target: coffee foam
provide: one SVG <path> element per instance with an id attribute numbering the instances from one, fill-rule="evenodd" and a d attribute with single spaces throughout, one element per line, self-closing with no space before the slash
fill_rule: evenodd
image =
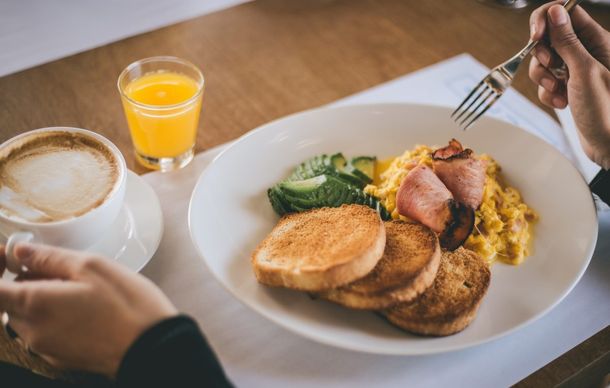
<path id="1" fill-rule="evenodd" d="M 77 217 L 101 205 L 114 189 L 119 177 L 119 163 L 108 147 L 96 139 L 85 134 L 61 131 L 50 131 L 34 133 L 4 147 L 0 152 L 0 211 L 9 217 L 32 222 L 51 222 Z"/>

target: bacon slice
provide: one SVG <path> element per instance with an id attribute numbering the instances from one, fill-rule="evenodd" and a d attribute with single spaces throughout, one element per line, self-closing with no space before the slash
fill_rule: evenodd
<path id="1" fill-rule="evenodd" d="M 442 232 L 451 218 L 450 204 L 454 200 L 451 193 L 429 167 L 421 165 L 411 170 L 404 179 L 400 186 L 396 196 L 397 209 L 400 214 L 420 222 L 438 233 Z"/>
<path id="2" fill-rule="evenodd" d="M 467 205 L 476 210 L 480 205 L 482 201 L 486 174 L 486 163 L 481 160 L 475 159 L 472 149 L 463 149 L 462 145 L 456 140 L 452 139 L 447 146 L 434 151 L 432 155 L 434 172 L 451 192 L 457 201 Z"/>
<path id="3" fill-rule="evenodd" d="M 399 214 L 420 222 L 439 234 L 442 248 L 453 250 L 462 244 L 472 231 L 474 224 L 474 210 L 455 201 L 451 193 L 429 167 L 421 165 L 411 170 L 401 184 L 396 196 L 397 207 Z"/>
<path id="4" fill-rule="evenodd" d="M 456 155 L 464 151 L 463 147 L 460 142 L 455 139 L 451 139 L 449 143 L 446 147 L 440 148 L 434 151 L 432 155 L 434 159 L 448 159 L 455 155 Z"/>
<path id="5" fill-rule="evenodd" d="M 458 202 L 453 202 L 451 206 L 452 218 L 451 222 L 447 226 L 445 230 L 439 235 L 441 247 L 452 251 L 461 246 L 471 233 L 474 227 L 475 217 L 474 209 L 468 206 Z"/>

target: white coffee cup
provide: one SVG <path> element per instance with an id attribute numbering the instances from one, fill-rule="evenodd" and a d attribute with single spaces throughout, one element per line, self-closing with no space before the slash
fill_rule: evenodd
<path id="1" fill-rule="evenodd" d="M 0 161 L 12 150 L 38 137 L 50 136 L 54 133 L 62 133 L 73 134 L 80 140 L 93 139 L 96 145 L 101 144 L 104 152 L 109 151 L 114 159 L 111 182 L 112 186 L 99 205 L 93 207 L 83 213 L 65 219 L 40 221 L 33 221 L 3 212 L 0 207 L 0 234 L 6 238 L 6 245 L 7 269 L 15 274 L 23 270 L 13 255 L 15 244 L 29 241 L 73 249 L 85 249 L 100 239 L 117 218 L 121 209 L 125 195 L 127 170 L 124 158 L 118 148 L 106 138 L 96 133 L 83 129 L 67 127 L 48 127 L 27 132 L 8 140 L 0 145 Z M 0 180 L 0 191 L 2 185 Z"/>

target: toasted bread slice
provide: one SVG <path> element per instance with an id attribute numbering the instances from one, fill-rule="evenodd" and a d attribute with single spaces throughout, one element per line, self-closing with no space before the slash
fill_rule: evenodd
<path id="1" fill-rule="evenodd" d="M 385 222 L 386 238 L 386 247 L 382 258 L 372 271 L 363 278 L 345 286 L 320 293 L 321 297 L 348 307 L 358 309 L 370 309 L 375 310 L 384 309 L 401 302 L 411 301 L 419 295 L 433 283 L 440 263 L 441 252 L 437 236 L 432 230 L 420 223 L 397 221 Z"/>
<path id="2" fill-rule="evenodd" d="M 386 240 L 384 225 L 377 212 L 368 207 L 360 205 L 344 205 L 338 208 L 323 208 L 288 215 L 282 218 L 273 230 L 259 245 L 254 252 L 251 261 L 258 282 L 271 286 L 279 286 L 294 289 L 315 292 L 344 285 L 364 276 L 373 269 L 382 256 Z"/>
<path id="3" fill-rule="evenodd" d="M 431 287 L 412 303 L 400 304 L 386 310 L 384 314 L 390 322 L 403 329 L 416 334 L 435 336 L 442 336 L 454 334 L 466 328 L 475 317 L 479 306 L 489 286 L 491 275 L 488 265 L 478 254 L 461 247 L 452 252 L 444 251 L 441 258 L 441 262 L 436 279 Z"/>

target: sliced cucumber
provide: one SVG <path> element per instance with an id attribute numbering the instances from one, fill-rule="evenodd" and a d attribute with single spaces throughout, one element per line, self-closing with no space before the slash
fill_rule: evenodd
<path id="1" fill-rule="evenodd" d="M 343 171 L 347 163 L 347 161 L 343 155 L 342 153 L 339 153 L 335 154 L 330 157 L 330 161 L 337 171 Z"/>
<path id="2" fill-rule="evenodd" d="M 390 219 L 390 215 L 385 208 L 377 199 L 365 193 L 359 188 L 348 183 L 344 180 L 336 176 L 324 174 L 312 178 L 301 180 L 281 182 L 272 188 L 268 190 L 269 199 L 275 211 L 280 215 L 292 212 L 302 211 L 314 208 L 327 207 L 338 207 L 344 204 L 359 204 L 368 206 L 378 211 L 382 219 L 386 220 Z"/>
<path id="3" fill-rule="evenodd" d="M 289 205 L 283 202 L 284 198 L 282 193 L 276 185 L 268 190 L 267 194 L 271 204 L 275 212 L 280 216 L 288 213 L 293 212 Z"/>
<path id="4" fill-rule="evenodd" d="M 351 161 L 351 165 L 363 173 L 372 181 L 374 177 L 375 170 L 376 158 L 368 156 L 360 156 L 352 159 Z"/>
<path id="5" fill-rule="evenodd" d="M 325 154 L 316 156 L 298 165 L 286 181 L 291 181 L 304 180 L 325 174 L 331 176 L 335 176 L 349 184 L 362 188 L 372 181 L 366 176 L 348 164 L 345 158 L 340 152 L 331 156 Z"/>
<path id="6" fill-rule="evenodd" d="M 358 180 L 364 183 L 362 186 L 362 188 L 367 184 L 372 183 L 373 179 L 368 176 L 368 175 L 351 164 L 348 164 L 345 168 L 344 172 L 349 174 L 352 176 L 357 177 Z"/>
<path id="7" fill-rule="evenodd" d="M 289 191 L 294 193 L 298 195 L 302 195 L 310 193 L 317 188 L 324 184 L 328 179 L 327 175 L 323 174 L 317 176 L 302 180 L 288 181 L 280 182 L 277 186 L 283 190 Z"/>
<path id="8" fill-rule="evenodd" d="M 334 167 L 330 165 L 330 163 L 327 155 L 320 155 L 312 158 L 298 165 L 288 179 L 289 181 L 302 180 L 312 178 L 319 175 L 324 174 L 330 169 L 334 169 Z"/>

